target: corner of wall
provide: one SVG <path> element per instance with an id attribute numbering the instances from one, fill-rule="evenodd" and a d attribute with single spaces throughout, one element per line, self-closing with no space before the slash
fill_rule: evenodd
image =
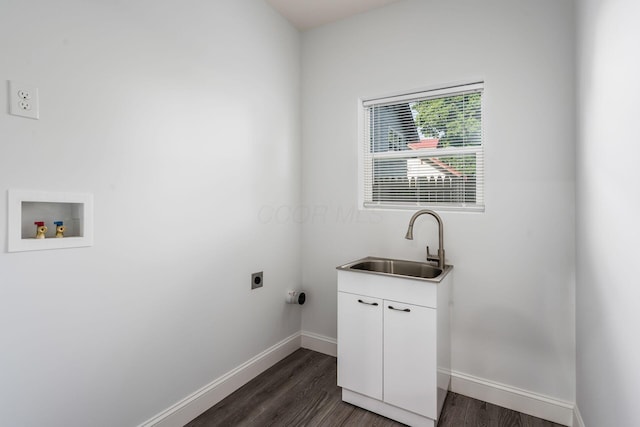
<path id="1" fill-rule="evenodd" d="M 573 414 L 573 418 L 572 427 L 585 427 L 585 425 L 578 408 L 577 403 L 574 407 Z"/>
<path id="2" fill-rule="evenodd" d="M 197 417 L 254 378 L 301 347 L 301 332 L 297 332 L 264 351 L 201 388 L 150 419 L 142 423 L 137 427 L 172 427 L 185 424 Z"/>

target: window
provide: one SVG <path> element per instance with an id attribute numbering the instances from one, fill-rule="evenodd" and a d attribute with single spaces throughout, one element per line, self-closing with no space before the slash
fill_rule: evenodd
<path id="1" fill-rule="evenodd" d="M 362 102 L 362 125 L 360 141 L 362 147 L 361 170 L 361 202 L 364 207 L 397 208 L 409 208 L 424 207 L 480 211 L 484 209 L 483 190 L 483 172 L 482 103 L 483 83 L 471 84 L 385 98 L 366 100 Z"/>

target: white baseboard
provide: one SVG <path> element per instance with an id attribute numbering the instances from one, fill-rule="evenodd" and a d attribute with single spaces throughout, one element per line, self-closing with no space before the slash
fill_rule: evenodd
<path id="1" fill-rule="evenodd" d="M 577 403 L 574 408 L 573 415 L 573 422 L 572 427 L 585 427 L 585 425 L 578 408 Z"/>
<path id="2" fill-rule="evenodd" d="M 183 426 L 254 378 L 261 373 L 301 347 L 301 333 L 297 332 L 276 344 L 188 396 L 137 427 L 179 427 Z"/>
<path id="3" fill-rule="evenodd" d="M 337 355 L 337 339 L 306 331 L 301 331 L 301 344 L 302 348 L 308 349 L 331 356 L 336 357 Z"/>
<path id="4" fill-rule="evenodd" d="M 574 417 L 574 403 L 560 400 L 484 379 L 453 371 L 451 382 L 451 391 L 513 410 L 567 426 L 572 426 Z"/>
<path id="5" fill-rule="evenodd" d="M 262 352 L 241 365 L 225 374 L 138 426 L 139 427 L 178 427 L 182 426 L 213 406 L 264 371 L 289 355 L 299 348 L 305 348 L 335 357 L 337 353 L 337 343 L 336 339 L 303 330 L 292 335 Z M 585 427 L 578 409 L 574 404 L 462 373 L 453 370 L 451 380 L 451 390 L 457 393 L 561 424 L 576 427 Z"/>

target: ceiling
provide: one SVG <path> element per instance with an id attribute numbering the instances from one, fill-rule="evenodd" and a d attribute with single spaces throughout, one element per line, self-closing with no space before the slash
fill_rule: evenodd
<path id="1" fill-rule="evenodd" d="M 401 0 L 265 0 L 269 4 L 288 20 L 297 28 L 302 31 L 340 20 L 360 13 L 400 1 Z"/>

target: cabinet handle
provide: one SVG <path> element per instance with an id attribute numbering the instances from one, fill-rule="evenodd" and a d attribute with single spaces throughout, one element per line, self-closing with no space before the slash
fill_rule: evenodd
<path id="1" fill-rule="evenodd" d="M 400 311 L 405 312 L 409 312 L 412 311 L 408 308 L 402 309 L 396 308 L 390 305 L 387 307 L 392 310 Z"/>
<path id="2" fill-rule="evenodd" d="M 374 306 L 378 306 L 378 303 L 374 302 L 372 303 L 366 302 L 360 299 L 358 299 L 358 302 L 364 304 Z"/>

